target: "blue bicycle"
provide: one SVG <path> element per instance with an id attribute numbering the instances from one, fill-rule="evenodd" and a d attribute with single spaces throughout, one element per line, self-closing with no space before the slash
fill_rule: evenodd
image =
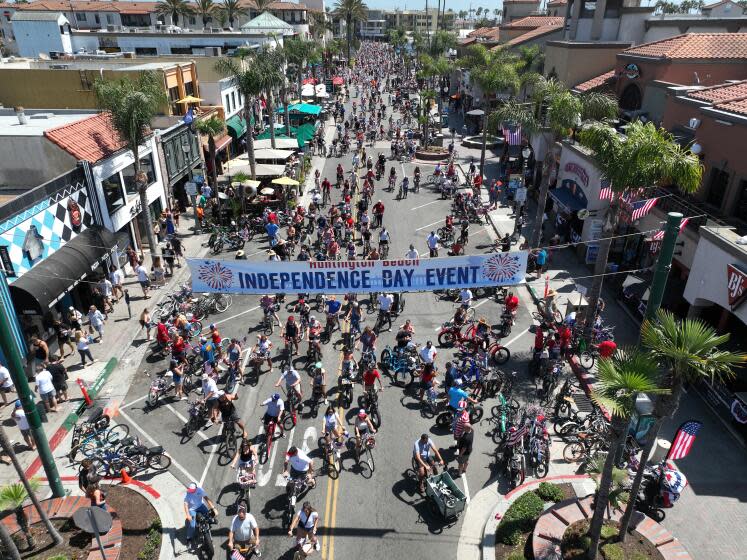
<path id="1" fill-rule="evenodd" d="M 392 349 L 388 344 L 380 354 L 380 363 L 382 367 L 390 376 L 394 385 L 403 387 L 412 383 L 418 375 L 418 364 L 417 355 L 413 349 Z"/>

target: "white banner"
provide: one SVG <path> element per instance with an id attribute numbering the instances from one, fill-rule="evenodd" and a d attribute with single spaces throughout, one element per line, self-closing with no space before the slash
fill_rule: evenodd
<path id="1" fill-rule="evenodd" d="M 527 251 L 515 251 L 482 255 L 419 259 L 408 259 L 373 261 L 302 261 L 256 262 L 239 260 L 187 259 L 191 272 L 193 292 L 216 292 L 246 294 L 260 294 L 276 292 L 293 293 L 321 293 L 334 294 L 380 292 L 406 292 L 429 291 L 453 288 L 513 285 L 523 282 L 526 273 Z"/>

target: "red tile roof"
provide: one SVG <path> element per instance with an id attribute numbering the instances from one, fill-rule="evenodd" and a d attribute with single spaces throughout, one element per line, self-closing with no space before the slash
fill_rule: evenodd
<path id="1" fill-rule="evenodd" d="M 627 54 L 639 56 L 643 56 L 666 60 L 667 59 L 747 59 L 747 33 L 689 33 L 641 45 L 627 49 L 620 54 L 624 56 Z"/>
<path id="2" fill-rule="evenodd" d="M 44 134 L 48 139 L 70 154 L 78 160 L 83 160 L 95 163 L 109 156 L 122 149 L 125 144 L 120 140 L 111 123 L 111 116 L 107 113 L 100 113 L 72 123 L 48 130 Z"/>
<path id="3" fill-rule="evenodd" d="M 747 79 L 742 81 L 717 85 L 699 90 L 694 90 L 686 95 L 690 98 L 710 102 L 713 108 L 725 111 L 743 114 L 747 114 Z"/>
<path id="4" fill-rule="evenodd" d="M 493 32 L 498 32 L 500 28 L 496 27 L 483 27 L 476 29 L 467 34 L 467 37 L 474 38 L 479 38 L 488 36 L 493 34 Z"/>
<path id="5" fill-rule="evenodd" d="M 582 93 L 596 89 L 608 84 L 615 75 L 615 70 L 613 69 L 600 75 L 578 84 L 572 88 L 574 91 Z"/>
<path id="6" fill-rule="evenodd" d="M 35 0 L 24 4 L 6 3 L 0 4 L 0 7 L 12 8 L 18 11 L 54 11 L 67 12 L 71 11 L 84 12 L 112 12 L 136 14 L 154 13 L 159 2 L 138 1 L 134 2 L 128 1 L 66 0 Z M 307 10 L 306 4 L 281 1 L 277 1 L 269 5 L 267 9 L 280 11 L 287 10 Z M 256 3 L 252 0 L 242 0 L 241 5 L 247 7 L 256 9 Z"/>
<path id="7" fill-rule="evenodd" d="M 565 18 L 557 16 L 530 16 L 515 20 L 510 23 L 501 27 L 512 29 L 521 28 L 535 28 L 547 25 L 562 25 Z"/>
<path id="8" fill-rule="evenodd" d="M 561 23 L 556 25 L 547 25 L 533 29 L 514 38 L 499 46 L 515 46 L 520 45 L 530 40 L 555 32 L 562 29 L 563 25 L 562 20 Z"/>

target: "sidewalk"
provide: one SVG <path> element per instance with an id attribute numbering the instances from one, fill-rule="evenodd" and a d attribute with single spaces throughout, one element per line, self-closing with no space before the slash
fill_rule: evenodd
<path id="1" fill-rule="evenodd" d="M 77 418 L 76 412 L 84 401 L 77 380 L 81 379 L 89 387 L 94 383 L 100 387 L 95 403 L 114 412 L 130 386 L 142 356 L 148 346 L 145 335 L 138 322 L 140 314 L 145 307 L 151 310 L 167 294 L 189 279 L 189 271 L 185 261 L 181 258 L 181 268 L 175 268 L 173 277 L 167 277 L 165 285 L 150 292 L 150 299 L 144 299 L 136 277 L 127 264 L 126 269 L 129 276 L 125 278 L 124 285 L 131 297 L 130 316 L 123 299 L 116 304 L 105 325 L 104 342 L 91 344 L 91 351 L 96 361 L 81 368 L 77 352 L 65 359 L 64 364 L 68 371 L 68 402 L 58 404 L 58 411 L 44 415 L 41 403 L 37 398 L 37 406 L 42 414 L 42 423 L 60 471 L 67 460 L 60 460 L 60 453 L 54 451 Z M 10 417 L 16 393 L 10 393 L 9 404 L 0 408 L 4 426 L 8 436 L 12 440 L 20 462 L 28 476 L 45 476 L 36 452 L 29 449 L 24 443 L 20 432 Z M 183 214 L 181 228 L 178 233 L 183 245 L 183 254 L 193 256 L 200 254 L 206 235 L 193 235 L 190 228 L 194 221 L 191 212 Z M 0 485 L 18 480 L 12 466 L 0 464 Z M 33 392 L 35 384 L 30 383 Z M 57 349 L 50 348 L 51 353 Z"/>

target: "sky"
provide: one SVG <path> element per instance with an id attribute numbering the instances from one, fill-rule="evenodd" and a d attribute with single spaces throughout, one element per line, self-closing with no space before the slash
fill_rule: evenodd
<path id="1" fill-rule="evenodd" d="M 369 8 L 392 9 L 399 8 L 403 10 L 408 9 L 424 9 L 426 0 L 364 0 Z M 481 3 L 476 0 L 447 0 L 446 9 L 450 8 L 455 12 L 462 10 L 468 10 L 471 4 L 474 9 L 478 7 L 487 8 L 492 13 L 493 9 L 502 7 L 502 0 L 483 0 Z M 430 9 L 438 6 L 438 0 L 429 0 L 428 4 Z M 334 2 L 330 0 L 324 2 L 334 6 Z"/>

